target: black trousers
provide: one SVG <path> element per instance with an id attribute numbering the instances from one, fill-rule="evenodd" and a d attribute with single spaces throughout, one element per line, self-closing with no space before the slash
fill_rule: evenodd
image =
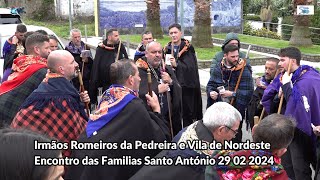
<path id="1" fill-rule="evenodd" d="M 282 156 L 282 164 L 284 167 L 289 177 L 293 180 L 311 180 L 312 178 L 312 172 L 310 168 L 310 163 L 315 170 L 316 160 L 316 155 L 313 143 L 311 137 L 307 135 L 298 129 L 296 128 L 293 141 L 292 142 L 289 146 L 286 153 Z"/>
<path id="2" fill-rule="evenodd" d="M 190 88 L 182 87 L 182 109 L 183 107 L 182 113 L 183 123 L 183 127 L 186 127 L 193 123 L 195 121 L 202 119 L 202 100 L 201 93 L 200 89 L 194 88 Z"/>

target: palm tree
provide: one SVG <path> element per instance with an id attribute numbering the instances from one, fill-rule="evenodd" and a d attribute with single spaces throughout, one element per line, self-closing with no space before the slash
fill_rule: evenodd
<path id="1" fill-rule="evenodd" d="M 147 5 L 147 14 L 146 12 L 147 20 L 147 26 L 146 28 L 147 30 L 152 32 L 153 36 L 153 38 L 162 39 L 163 37 L 163 32 L 161 28 L 160 21 L 160 5 L 159 0 L 148 0 L 146 1 Z"/>
<path id="2" fill-rule="evenodd" d="M 311 2 L 303 0 L 293 0 L 293 6 L 295 11 L 294 16 L 294 24 L 289 44 L 295 46 L 312 46 L 311 35 L 310 28 L 309 30 L 310 21 L 309 16 L 305 15 L 297 15 L 297 10 L 296 12 L 297 6 L 298 5 L 311 5 L 313 4 L 312 0 Z"/>
<path id="3" fill-rule="evenodd" d="M 197 47 L 207 48 L 212 47 L 213 47 L 211 35 L 211 22 L 210 7 L 211 0 L 194 0 L 195 6 L 194 22 L 194 26 L 192 36 L 192 44 Z"/>

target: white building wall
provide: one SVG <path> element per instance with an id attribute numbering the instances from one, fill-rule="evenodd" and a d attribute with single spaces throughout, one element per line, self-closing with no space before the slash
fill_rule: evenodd
<path id="1" fill-rule="evenodd" d="M 94 1 L 92 0 L 70 0 L 72 5 L 71 4 L 71 8 L 72 16 L 93 16 L 94 12 Z M 57 16 L 60 16 L 64 18 L 68 18 L 69 16 L 69 0 L 55 0 L 55 11 Z"/>

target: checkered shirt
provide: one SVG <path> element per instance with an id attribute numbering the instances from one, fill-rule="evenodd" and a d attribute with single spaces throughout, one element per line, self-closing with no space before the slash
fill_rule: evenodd
<path id="1" fill-rule="evenodd" d="M 78 111 L 73 112 L 67 105 L 67 101 L 63 101 L 62 104 L 67 110 L 64 112 L 57 108 L 51 103 L 49 103 L 48 107 L 44 108 L 41 110 L 35 110 L 33 105 L 19 111 L 12 122 L 11 127 L 16 128 L 26 128 L 38 132 L 45 134 L 61 142 L 65 142 L 69 143 L 72 140 L 77 140 L 80 134 L 85 130 L 86 124 L 86 120 L 82 117 Z M 70 157 L 70 150 L 66 150 L 62 152 L 64 157 Z"/>

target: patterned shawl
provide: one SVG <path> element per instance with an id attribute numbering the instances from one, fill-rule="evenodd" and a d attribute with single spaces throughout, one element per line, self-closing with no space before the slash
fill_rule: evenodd
<path id="1" fill-rule="evenodd" d="M 136 92 L 126 87 L 119 85 L 111 85 L 108 90 L 105 91 L 102 96 L 101 100 L 98 105 L 96 112 L 91 116 L 86 129 L 87 135 L 87 137 L 91 137 L 91 136 L 96 134 L 96 132 L 102 128 L 112 120 L 115 116 L 119 114 L 124 107 L 132 100 L 138 96 Z"/>
<path id="2" fill-rule="evenodd" d="M 11 127 L 16 128 L 26 128 L 38 132 L 46 134 L 51 137 L 55 138 L 61 142 L 69 142 L 72 140 L 76 140 L 85 129 L 87 117 L 84 110 L 84 107 L 81 102 L 77 91 L 69 81 L 65 78 L 53 73 L 49 73 L 44 80 L 39 86 L 26 100 L 22 105 L 20 111 L 19 111 L 11 124 Z M 63 156 L 70 156 L 70 151 L 63 151 Z"/>
<path id="3" fill-rule="evenodd" d="M 8 80 L 3 83 L 0 87 L 0 95 L 4 94 L 20 85 L 24 82 L 31 76 L 40 69 L 43 68 L 47 67 L 47 61 L 46 59 L 39 56 L 28 55 L 24 55 L 15 59 L 12 66 L 13 73 L 9 76 Z"/>
<path id="4" fill-rule="evenodd" d="M 84 42 L 81 41 L 80 44 L 82 45 L 79 47 L 75 46 L 73 42 L 71 40 L 68 45 L 67 45 L 65 49 L 69 51 L 70 53 L 75 54 L 81 54 L 81 51 L 84 50 L 85 50 L 85 46 Z"/>

